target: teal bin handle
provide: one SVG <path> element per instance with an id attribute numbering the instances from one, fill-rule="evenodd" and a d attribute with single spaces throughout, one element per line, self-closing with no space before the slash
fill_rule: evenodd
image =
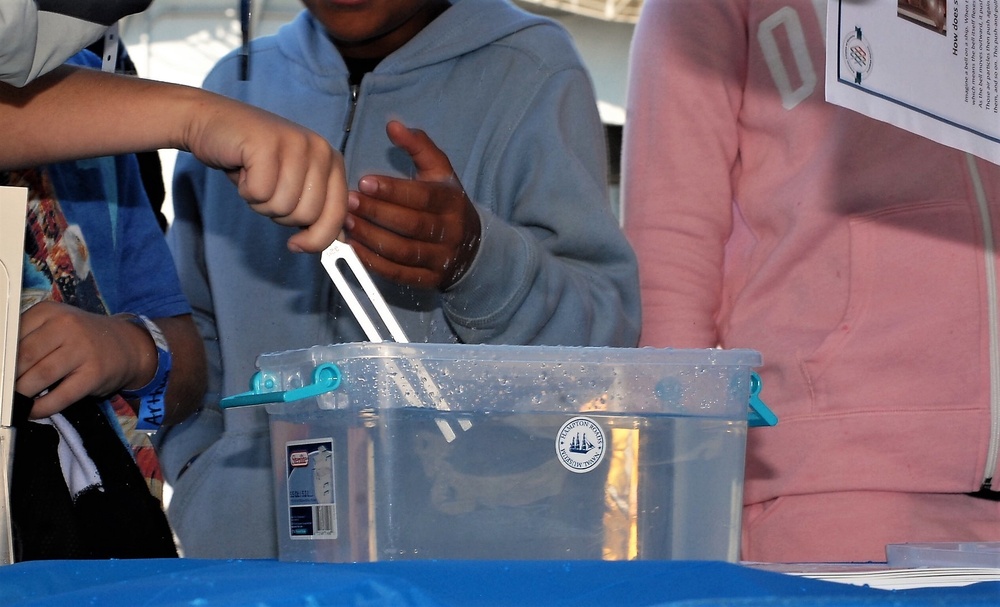
<path id="1" fill-rule="evenodd" d="M 221 408 L 258 405 L 282 402 L 288 402 L 313 397 L 336 390 L 340 386 L 342 375 L 339 367 L 331 363 L 324 363 L 319 365 L 313 370 L 312 383 L 293 389 L 285 391 L 264 391 L 271 390 L 276 386 L 274 378 L 263 374 L 259 370 L 252 378 L 250 384 L 250 391 L 223 398 L 220 403 Z"/>
<path id="2" fill-rule="evenodd" d="M 776 426 L 778 422 L 777 416 L 758 396 L 762 388 L 762 380 L 756 372 L 751 372 L 750 380 L 751 384 L 751 389 L 749 401 L 748 422 L 748 427 Z"/>

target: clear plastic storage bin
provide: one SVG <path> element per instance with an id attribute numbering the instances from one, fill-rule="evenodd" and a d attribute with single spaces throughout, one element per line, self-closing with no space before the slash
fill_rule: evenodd
<path id="1" fill-rule="evenodd" d="M 761 363 L 759 353 L 749 350 L 690 350 L 379 343 L 355 343 L 260 355 L 253 391 L 227 399 L 227 405 L 268 403 L 274 472 L 280 560 L 290 561 L 355 562 L 410 559 L 702 559 L 736 561 L 739 546 L 748 403 L 761 405 L 749 415 L 762 424 L 776 421 L 755 397 L 760 384 L 751 369 Z"/>

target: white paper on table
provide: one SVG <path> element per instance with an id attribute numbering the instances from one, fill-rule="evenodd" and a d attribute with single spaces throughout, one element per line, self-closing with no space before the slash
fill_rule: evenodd
<path id="1" fill-rule="evenodd" d="M 983 582 L 1000 582 L 1000 569 L 981 567 L 938 567 L 916 568 L 889 568 L 885 564 L 863 563 L 760 563 L 744 562 L 743 564 L 752 568 L 770 571 L 807 578 L 886 590 L 900 590 L 918 588 L 945 587 L 958 587 Z"/>
<path id="2" fill-rule="evenodd" d="M 827 35 L 826 100 L 990 161 L 1000 165 L 1000 0 L 828 0 Z"/>

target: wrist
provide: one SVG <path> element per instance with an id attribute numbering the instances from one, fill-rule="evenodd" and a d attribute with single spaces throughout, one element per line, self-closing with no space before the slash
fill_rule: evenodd
<path id="1" fill-rule="evenodd" d="M 146 327 L 132 314 L 117 314 L 113 317 L 124 324 L 124 328 L 120 329 L 124 334 L 121 342 L 123 355 L 127 355 L 130 365 L 126 370 L 123 366 L 123 372 L 128 371 L 123 376 L 118 391 L 139 391 L 152 381 L 155 377 L 158 364 L 158 353 L 152 336 Z"/>
<path id="2" fill-rule="evenodd" d="M 474 214 L 475 221 L 466 222 L 462 241 L 458 248 L 458 251 L 450 272 L 444 278 L 441 285 L 441 291 L 447 291 L 462 279 L 468 272 L 474 261 L 480 246 L 482 234 L 482 228 L 478 214 Z"/>
<path id="3" fill-rule="evenodd" d="M 157 325 L 144 315 L 126 314 L 123 317 L 128 321 L 145 330 L 152 339 L 156 350 L 156 367 L 152 379 L 141 387 L 133 390 L 124 389 L 120 391 L 121 396 L 127 400 L 138 402 L 137 420 L 137 429 L 149 432 L 154 432 L 162 425 L 166 412 L 166 391 L 172 364 L 172 358 L 167 340 Z"/>

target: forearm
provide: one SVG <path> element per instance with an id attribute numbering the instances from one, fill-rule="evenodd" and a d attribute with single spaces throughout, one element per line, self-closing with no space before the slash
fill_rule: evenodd
<path id="1" fill-rule="evenodd" d="M 105 73 L 96 70 L 71 66 L 63 66 L 21 88 L 0 83 L 0 128 L 6 135 L 6 145 L 0 147 L 0 169 L 32 166 L 75 158 L 100 156 L 163 148 L 185 149 L 188 124 L 214 95 L 189 87 Z"/>
<path id="2" fill-rule="evenodd" d="M 555 252 L 523 229 L 495 219 L 485 224 L 479 256 L 467 275 L 444 297 L 444 308 L 453 329 L 464 343 L 631 347 L 638 341 L 640 321 L 639 296 L 634 256 L 611 221 L 600 222 L 594 215 L 589 226 L 580 229 L 592 238 L 581 238 L 572 251 Z M 503 286 L 496 283 L 497 267 L 505 268 Z"/>
<path id="3" fill-rule="evenodd" d="M 346 188 L 343 159 L 321 136 L 288 120 L 231 99 L 201 89 L 105 73 L 89 69 L 64 66 L 20 89 L 0 83 L 0 128 L 6 137 L 0 149 L 0 170 L 27 167 L 59 161 L 168 148 L 189 151 L 207 166 L 225 171 L 237 186 L 240 196 L 256 211 L 282 225 L 304 227 L 287 242 L 292 251 L 320 252 L 330 245 L 340 232 L 346 211 Z"/>
<path id="4" fill-rule="evenodd" d="M 525 113 L 527 117 L 513 133 L 490 180 L 480 177 L 473 196 L 480 200 L 497 200 L 494 213 L 481 208 L 482 236 L 477 256 L 468 273 L 446 294 L 445 311 L 463 342 L 611 346 L 635 346 L 640 324 L 639 296 L 635 258 L 610 209 L 607 193 L 604 135 L 587 75 L 581 68 L 562 71 L 548 78 Z M 503 281 L 497 281 L 497 268 L 503 268 Z M 545 155 L 530 152 L 544 148 Z"/>
<path id="5" fill-rule="evenodd" d="M 190 315 L 174 317 L 158 318 L 153 321 L 160 327 L 170 346 L 172 358 L 172 367 L 169 378 L 166 395 L 166 411 L 164 423 L 168 425 L 179 423 L 198 410 L 206 390 L 206 358 L 201 338 Z"/>
<path id="6" fill-rule="evenodd" d="M 745 77 L 747 28 L 735 3 L 727 0 L 650 3 L 641 26 L 636 29 L 630 63 L 631 72 L 622 161 L 623 222 L 627 234 L 638 255 L 644 318 L 641 344 L 659 347 L 713 347 L 719 343 L 716 317 L 722 305 L 722 271 L 733 222 L 733 173 L 738 170 L 740 138 L 739 127 Z M 701 44 L 707 35 L 714 39 L 712 46 Z"/>

